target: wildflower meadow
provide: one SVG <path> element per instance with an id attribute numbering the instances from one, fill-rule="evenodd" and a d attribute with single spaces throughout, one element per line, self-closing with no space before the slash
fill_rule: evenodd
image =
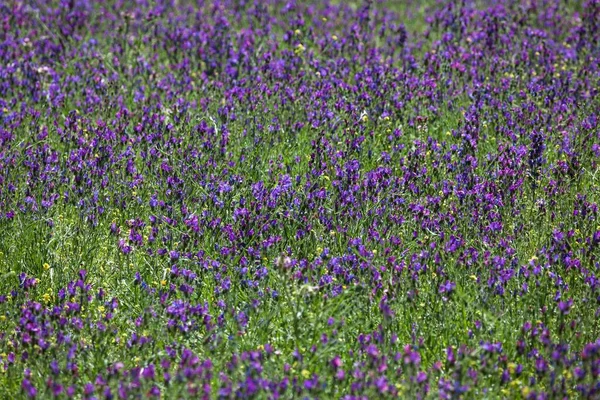
<path id="1" fill-rule="evenodd" d="M 278 0 L 0 0 L 0 399 L 42 399 L 600 399 L 600 0 L 320 1 Z"/>

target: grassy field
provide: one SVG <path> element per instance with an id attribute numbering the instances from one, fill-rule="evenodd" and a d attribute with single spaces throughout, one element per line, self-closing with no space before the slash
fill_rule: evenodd
<path id="1" fill-rule="evenodd" d="M 362 398 L 525 399 L 600 398 L 600 222 L 597 215 L 600 198 L 600 2 L 590 1 L 407 2 L 161 1 L 105 1 L 0 1 L 0 398 L 81 398 L 85 399 L 174 398 Z"/>

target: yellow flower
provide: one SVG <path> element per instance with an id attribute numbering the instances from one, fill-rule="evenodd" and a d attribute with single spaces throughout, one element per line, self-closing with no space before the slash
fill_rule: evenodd
<path id="1" fill-rule="evenodd" d="M 296 55 L 303 53 L 306 49 L 304 45 L 300 43 L 296 46 L 296 47 L 294 51 Z"/>
<path id="2" fill-rule="evenodd" d="M 50 265 L 48 263 L 44 263 L 43 266 L 44 270 L 48 270 L 50 269 Z"/>
<path id="3" fill-rule="evenodd" d="M 303 369 L 301 373 L 304 378 L 307 379 L 310 377 L 310 372 L 308 370 L 304 369 Z"/>

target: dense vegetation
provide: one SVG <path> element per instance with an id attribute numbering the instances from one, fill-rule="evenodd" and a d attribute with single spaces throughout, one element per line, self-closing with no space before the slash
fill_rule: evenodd
<path id="1" fill-rule="evenodd" d="M 164 1 L 16 1 L 0 2 L 0 397 L 5 398 L 367 398 L 600 398 L 600 176 L 600 1 L 529 0 L 330 3 L 274 0 Z"/>

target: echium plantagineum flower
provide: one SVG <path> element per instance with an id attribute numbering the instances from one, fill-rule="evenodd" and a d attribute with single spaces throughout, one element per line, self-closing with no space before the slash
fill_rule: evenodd
<path id="1" fill-rule="evenodd" d="M 530 142 L 529 146 L 528 161 L 531 173 L 535 184 L 535 180 L 537 180 L 540 172 L 540 169 L 544 163 L 544 152 L 546 148 L 546 137 L 542 130 L 535 130 L 529 135 Z"/>

